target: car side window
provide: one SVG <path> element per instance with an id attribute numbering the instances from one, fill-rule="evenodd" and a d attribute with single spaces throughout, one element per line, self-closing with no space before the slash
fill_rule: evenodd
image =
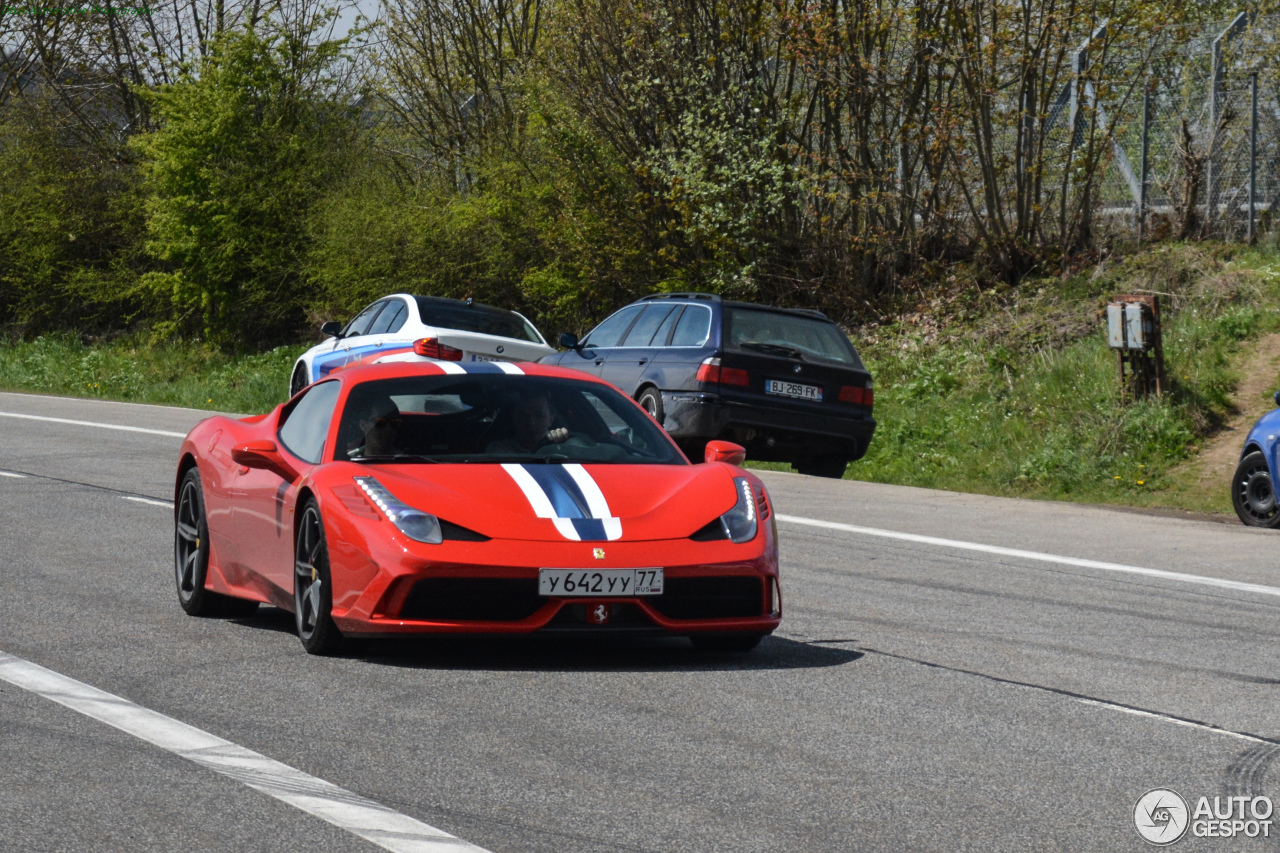
<path id="1" fill-rule="evenodd" d="M 373 335 L 393 333 L 403 326 L 407 315 L 407 307 L 402 299 L 388 299 L 385 309 L 378 315 L 376 320 L 369 328 L 366 334 Z"/>
<path id="2" fill-rule="evenodd" d="M 683 306 L 676 305 L 663 321 L 661 325 L 653 336 L 649 345 L 653 347 L 665 347 L 673 329 L 683 310 Z"/>
<path id="3" fill-rule="evenodd" d="M 386 302 L 380 301 L 369 306 L 352 320 L 343 331 L 343 337 L 352 337 L 368 334 L 368 328 L 372 325 L 377 314 L 384 306 Z"/>
<path id="4" fill-rule="evenodd" d="M 281 444 L 295 456 L 309 463 L 318 464 L 322 458 L 324 446 L 340 389 L 340 382 L 330 381 L 318 384 L 309 389 L 287 414 L 285 423 L 279 428 L 278 435 Z"/>
<path id="5" fill-rule="evenodd" d="M 603 348 L 616 346 L 635 318 L 647 306 L 641 305 L 632 305 L 624 308 L 612 315 L 595 328 L 587 337 L 583 347 Z"/>
<path id="6" fill-rule="evenodd" d="M 686 307 L 676 326 L 674 335 L 670 345 L 676 347 L 699 347 L 705 344 L 709 335 L 711 316 L 710 310 L 704 306 L 691 305 Z"/>
<path id="7" fill-rule="evenodd" d="M 624 347 L 649 347 L 652 340 L 658 328 L 672 312 L 674 306 L 667 304 L 650 304 L 645 309 L 643 313 L 631 328 L 620 345 Z"/>

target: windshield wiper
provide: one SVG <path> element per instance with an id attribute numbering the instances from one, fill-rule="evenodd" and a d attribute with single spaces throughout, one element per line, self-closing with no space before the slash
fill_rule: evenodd
<path id="1" fill-rule="evenodd" d="M 398 454 L 394 455 L 387 455 L 352 457 L 349 461 L 360 463 L 423 463 L 440 464 L 441 460 L 432 457 L 409 454 Z"/>
<path id="2" fill-rule="evenodd" d="M 803 355 L 800 349 L 789 346 L 770 343 L 744 342 L 739 344 L 741 348 L 754 350 L 770 354 L 779 355 L 787 357 L 803 359 Z"/>
<path id="3" fill-rule="evenodd" d="M 531 454 L 499 454 L 488 456 L 475 460 L 494 463 L 503 462 L 538 463 L 550 464 L 554 463 L 558 464 L 570 461 L 570 456 L 563 454 L 551 454 L 547 455 Z"/>

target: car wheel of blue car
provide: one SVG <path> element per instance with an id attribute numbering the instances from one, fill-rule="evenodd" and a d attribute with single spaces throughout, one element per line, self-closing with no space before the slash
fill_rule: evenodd
<path id="1" fill-rule="evenodd" d="M 1270 471 L 1264 455 L 1257 450 L 1244 456 L 1235 472 L 1232 484 L 1232 502 L 1238 516 L 1243 523 L 1249 526 L 1273 528 L 1280 527 L 1280 513 Z"/>

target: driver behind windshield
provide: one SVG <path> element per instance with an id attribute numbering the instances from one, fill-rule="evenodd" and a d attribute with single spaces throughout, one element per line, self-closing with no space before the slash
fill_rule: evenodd
<path id="1" fill-rule="evenodd" d="M 515 407 L 511 434 L 508 438 L 492 442 L 486 447 L 486 453 L 493 455 L 511 455 L 532 454 L 549 445 L 561 444 L 569 438 L 569 430 L 563 427 L 552 429 L 556 414 L 548 396 L 540 393 L 527 393 L 521 396 Z"/>
<path id="2" fill-rule="evenodd" d="M 393 456 L 397 453 L 401 423 L 401 414 L 395 402 L 388 397 L 371 399 L 357 417 L 356 422 L 360 430 L 361 438 L 356 444 L 348 449 L 348 458 L 360 458 Z"/>

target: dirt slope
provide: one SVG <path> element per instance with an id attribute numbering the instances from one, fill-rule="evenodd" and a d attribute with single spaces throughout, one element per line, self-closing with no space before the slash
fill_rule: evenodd
<path id="1" fill-rule="evenodd" d="M 1233 514 L 1229 498 L 1229 479 L 1238 461 L 1241 448 L 1249 429 L 1260 416 L 1275 407 L 1272 396 L 1280 385 L 1280 334 L 1272 334 L 1259 339 L 1254 350 L 1241 367 L 1242 377 L 1234 397 L 1237 414 L 1223 430 L 1207 441 L 1199 454 L 1170 473 L 1181 488 L 1203 509 Z"/>

